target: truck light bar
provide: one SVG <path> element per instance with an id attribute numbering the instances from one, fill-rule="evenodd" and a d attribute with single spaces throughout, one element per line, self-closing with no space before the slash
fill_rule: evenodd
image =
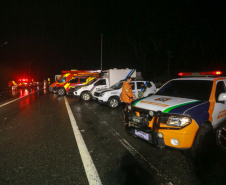
<path id="1" fill-rule="evenodd" d="M 208 76 L 221 75 L 222 73 L 222 71 L 211 71 L 207 72 L 181 72 L 177 74 L 180 76 Z"/>

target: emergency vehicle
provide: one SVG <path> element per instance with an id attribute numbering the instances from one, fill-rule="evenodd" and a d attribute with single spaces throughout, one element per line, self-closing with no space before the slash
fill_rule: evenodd
<path id="1" fill-rule="evenodd" d="M 21 78 L 16 81 L 9 81 L 8 85 L 9 87 L 16 86 L 17 88 L 21 88 L 34 87 L 40 84 L 38 83 L 40 82 L 34 82 L 34 80 L 32 79 L 25 78 Z"/>
<path id="2" fill-rule="evenodd" d="M 122 90 L 122 86 L 124 81 L 120 81 L 109 88 L 102 90 L 98 90 L 94 92 L 93 100 L 94 99 L 95 99 L 101 104 L 106 104 L 111 108 L 117 108 L 120 104 L 121 103 L 120 98 Z M 132 92 L 136 97 L 141 98 L 154 94 L 156 90 L 156 87 L 154 83 L 149 81 L 131 81 Z"/>
<path id="3" fill-rule="evenodd" d="M 195 75 L 196 77 L 191 77 L 175 79 L 171 80 L 164 85 L 152 96 L 133 101 L 127 108 L 124 114 L 124 124 L 127 131 L 133 136 L 141 138 L 154 145 L 163 149 L 165 146 L 184 150 L 185 153 L 192 157 L 201 156 L 212 140 L 211 137 L 216 130 L 221 131 L 221 133 L 217 135 L 218 143 L 222 144 L 226 142 L 226 77 L 214 76 L 210 77 L 210 75 L 220 75 L 223 73 L 219 71 L 214 71 L 212 72 L 190 73 L 179 73 L 180 76 L 190 76 Z M 198 75 L 206 77 L 197 77 Z"/>
<path id="4" fill-rule="evenodd" d="M 57 81 L 50 85 L 49 90 L 54 93 L 56 93 L 61 96 L 65 95 L 69 90 L 71 87 L 75 87 L 75 86 L 83 84 L 85 81 L 86 83 L 86 78 L 89 76 L 99 76 L 99 75 L 101 71 L 99 70 L 75 70 L 71 71 L 62 71 L 62 75 L 61 78 Z M 81 77 L 83 76 L 84 78 Z"/>
<path id="5" fill-rule="evenodd" d="M 131 78 L 136 78 L 136 70 L 134 69 L 108 69 L 110 70 L 102 71 L 103 75 L 103 78 L 98 78 L 100 79 L 93 77 L 86 85 L 82 85 L 74 88 L 73 92 L 73 96 L 81 98 L 84 101 L 90 101 L 94 95 L 94 92 L 101 89 L 105 89 L 108 88 L 117 82 L 124 79 L 129 76 L 133 77 Z"/>

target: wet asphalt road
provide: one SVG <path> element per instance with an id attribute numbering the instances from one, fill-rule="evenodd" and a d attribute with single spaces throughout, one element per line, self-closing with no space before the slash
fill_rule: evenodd
<path id="1" fill-rule="evenodd" d="M 69 117 L 64 98 L 43 90 L 19 90 L 13 93 L 6 89 L 0 93 L 0 184 L 89 184 L 81 157 Z M 86 102 L 70 97 L 66 97 L 68 102 L 92 160 L 101 180 L 102 184 L 184 184 L 226 184 L 226 156 L 217 147 L 213 148 L 215 154 L 204 156 L 200 160 L 195 161 L 185 156 L 179 151 L 167 148 L 165 149 L 158 149 L 140 139 L 131 137 L 124 129 L 122 122 L 122 106 L 118 109 L 113 110 L 101 105 L 94 101 Z"/>

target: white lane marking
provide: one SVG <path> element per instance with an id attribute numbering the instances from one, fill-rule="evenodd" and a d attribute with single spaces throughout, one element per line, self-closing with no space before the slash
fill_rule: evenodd
<path id="1" fill-rule="evenodd" d="M 163 178 L 168 181 L 168 177 L 166 175 L 162 174 L 160 170 L 159 170 L 153 165 L 140 153 L 127 141 L 115 130 L 105 121 L 103 121 L 103 123 L 110 127 L 110 128 L 112 132 L 111 132 L 116 138 L 134 157 L 138 157 L 139 160 L 142 160 L 158 173 L 158 177 L 159 176 Z M 169 184 L 171 183 L 170 181 Z"/>
<path id="2" fill-rule="evenodd" d="M 6 105 L 18 100 L 28 96 L 35 93 L 39 91 L 38 89 L 37 91 L 35 91 L 31 93 L 29 93 L 29 94 L 22 97 L 20 97 L 8 102 L 1 105 L 0 104 L 0 108 Z M 41 89 L 40 88 L 40 90 L 41 90 Z"/>
<path id="3" fill-rule="evenodd" d="M 66 97 L 64 96 L 66 106 L 71 123 L 76 141 L 84 167 L 88 181 L 90 185 L 101 185 L 102 183 L 99 176 L 95 166 L 88 150 L 81 134 L 78 127 L 75 119 Z"/>
<path id="4" fill-rule="evenodd" d="M 138 156 L 147 163 L 148 163 L 150 167 L 158 172 L 161 172 L 149 162 L 148 161 L 144 156 L 135 149 L 132 145 L 119 135 L 119 133 L 112 128 L 106 121 L 103 121 L 105 124 L 109 126 L 112 131 L 112 133 L 115 137 L 116 135 L 116 137 L 123 146 L 126 147 L 127 150 L 134 156 Z"/>

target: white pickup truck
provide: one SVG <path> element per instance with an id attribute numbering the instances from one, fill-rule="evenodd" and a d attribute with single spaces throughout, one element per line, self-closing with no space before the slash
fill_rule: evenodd
<path id="1" fill-rule="evenodd" d="M 94 94 L 93 99 L 99 100 L 97 101 L 102 104 L 106 104 L 111 108 L 116 108 L 120 105 L 121 101 L 120 102 L 120 97 L 122 90 L 123 81 L 121 81 L 108 88 L 109 89 L 99 90 L 95 91 Z M 154 83 L 153 82 L 145 81 L 132 81 L 131 84 L 133 94 L 138 98 L 142 98 L 154 94 L 156 90 L 156 87 Z"/>
<path id="2" fill-rule="evenodd" d="M 87 84 L 79 86 L 74 88 L 73 92 L 73 96 L 81 98 L 84 101 L 90 101 L 94 95 L 94 93 L 95 91 L 108 88 L 117 82 L 121 81 L 119 80 L 124 80 L 125 78 L 129 76 L 133 78 L 136 78 L 136 70 L 134 69 L 108 69 L 110 70 L 103 71 L 103 78 L 94 77 L 90 77 L 92 78 Z"/>

